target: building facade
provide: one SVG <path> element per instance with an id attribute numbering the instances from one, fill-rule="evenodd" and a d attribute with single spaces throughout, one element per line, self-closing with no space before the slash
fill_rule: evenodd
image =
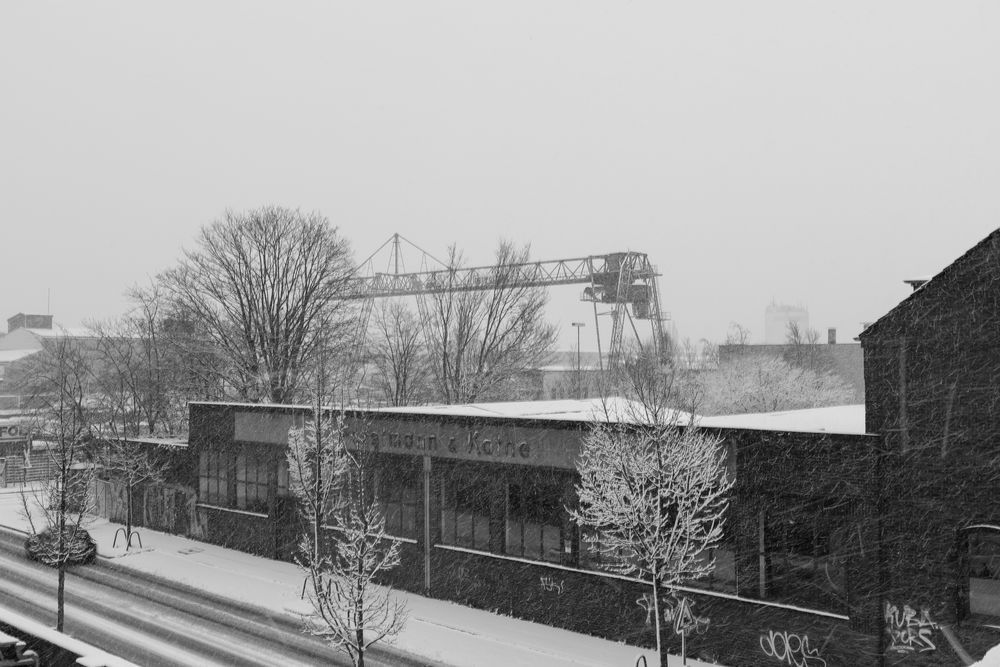
<path id="1" fill-rule="evenodd" d="M 590 422 L 582 419 L 534 419 L 394 411 L 346 412 L 347 428 L 359 435 L 374 463 L 374 485 L 391 533 L 402 545 L 402 564 L 389 575 L 389 583 L 399 588 L 616 640 L 652 646 L 649 584 L 606 572 L 566 512 L 575 503 L 576 459 Z M 873 531 L 877 480 L 877 437 L 860 434 L 807 433 L 707 428 L 722 440 L 737 478 L 724 544 L 716 553 L 717 567 L 711 579 L 679 589 L 673 603 L 689 610 L 688 655 L 731 665 L 775 664 L 775 654 L 797 650 L 814 665 L 877 664 L 879 608 L 872 600 L 874 553 L 861 547 L 877 540 Z M 306 407 L 192 403 L 187 473 L 197 490 L 197 530 L 203 539 L 272 558 L 291 559 L 301 529 L 289 491 L 286 455 L 289 428 L 305 423 L 312 411 Z M 670 634 L 673 653 L 680 653 L 680 635 Z"/>
<path id="2" fill-rule="evenodd" d="M 867 392 L 867 430 L 883 434 L 887 458 L 882 520 L 884 559 L 882 597 L 888 623 L 921 629 L 943 627 L 976 657 L 984 646 L 1000 643 L 1000 289 L 1000 233 L 999 229 L 909 295 L 899 305 L 861 334 Z M 959 664 L 940 660 L 940 651 L 898 652 L 895 637 L 887 636 L 887 652 L 901 664 Z"/>

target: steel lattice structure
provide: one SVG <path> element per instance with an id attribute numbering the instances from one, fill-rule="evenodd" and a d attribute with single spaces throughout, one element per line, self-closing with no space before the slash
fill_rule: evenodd
<path id="1" fill-rule="evenodd" d="M 611 307 L 612 329 L 608 358 L 609 368 L 614 369 L 620 364 L 626 321 L 639 341 L 640 337 L 635 320 L 647 320 L 650 324 L 654 351 L 659 359 L 663 337 L 663 316 L 660 309 L 657 279 L 660 275 L 645 253 L 625 251 L 576 258 L 536 261 L 504 266 L 502 283 L 506 286 L 545 287 L 578 284 L 587 285 L 580 299 L 594 303 L 594 317 L 599 353 L 601 344 L 597 307 L 600 303 Z M 361 326 L 366 329 L 374 298 L 416 296 L 453 291 L 489 291 L 498 284 L 498 266 L 457 267 L 413 272 L 399 272 L 399 241 L 404 239 L 396 234 L 381 247 L 393 242 L 396 270 L 391 273 L 378 273 L 352 279 L 344 299 L 364 301 L 361 308 Z M 425 251 L 408 242 L 429 257 Z"/>

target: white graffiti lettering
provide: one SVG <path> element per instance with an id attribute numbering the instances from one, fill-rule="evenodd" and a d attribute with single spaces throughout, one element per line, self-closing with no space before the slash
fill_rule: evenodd
<path id="1" fill-rule="evenodd" d="M 673 597 L 672 600 L 667 600 L 664 605 L 664 620 L 673 624 L 675 634 L 689 634 L 692 630 L 702 635 L 707 631 L 710 621 L 707 617 L 696 617 L 691 610 L 695 603 L 686 597 Z"/>
<path id="2" fill-rule="evenodd" d="M 704 634 L 708 629 L 710 622 L 709 618 L 695 616 L 692 611 L 694 602 L 685 597 L 679 598 L 672 596 L 662 601 L 664 621 L 672 624 L 673 629 L 676 634 L 689 634 L 692 630 L 699 634 Z M 652 594 L 645 593 L 635 603 L 646 612 L 645 625 L 652 625 L 655 608 Z"/>
<path id="3" fill-rule="evenodd" d="M 886 602 L 884 619 L 890 639 L 888 650 L 899 653 L 935 651 L 936 647 L 932 640 L 932 632 L 940 627 L 931 619 L 927 608 L 923 608 L 918 616 L 917 611 L 908 605 L 903 605 L 902 613 L 896 605 Z"/>
<path id="4" fill-rule="evenodd" d="M 564 580 L 560 580 L 557 584 L 552 577 L 542 576 L 540 579 L 542 589 L 549 592 L 555 592 L 559 595 L 563 594 L 564 586 Z"/>
<path id="5" fill-rule="evenodd" d="M 760 636 L 759 641 L 761 648 L 765 655 L 776 659 L 793 667 L 826 667 L 826 662 L 818 655 L 818 649 L 810 649 L 808 636 L 782 632 L 770 631 L 766 634 Z"/>
<path id="6" fill-rule="evenodd" d="M 643 593 L 641 597 L 636 600 L 636 604 L 646 612 L 645 625 L 651 625 L 654 609 L 653 599 L 651 594 L 647 593 Z"/>

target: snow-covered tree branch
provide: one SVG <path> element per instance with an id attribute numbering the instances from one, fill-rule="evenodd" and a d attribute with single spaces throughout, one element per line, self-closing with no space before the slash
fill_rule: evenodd
<path id="1" fill-rule="evenodd" d="M 715 562 L 712 551 L 722 541 L 728 497 L 733 482 L 726 475 L 724 451 L 718 439 L 693 427 L 683 428 L 671 423 L 648 423 L 639 425 L 599 424 L 585 437 L 578 467 L 581 479 L 576 489 L 580 505 L 571 513 L 584 530 L 584 539 L 608 571 L 649 579 L 652 583 L 657 645 L 664 665 L 666 660 L 662 630 L 661 590 L 706 577 L 714 570 Z"/>

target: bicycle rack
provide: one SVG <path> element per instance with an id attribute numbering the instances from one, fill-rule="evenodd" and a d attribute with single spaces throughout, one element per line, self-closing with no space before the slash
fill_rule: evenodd
<path id="1" fill-rule="evenodd" d="M 137 539 L 139 548 L 143 548 L 141 537 L 138 532 L 134 530 L 130 533 L 126 533 L 126 529 L 123 527 L 119 527 L 115 533 L 113 543 L 113 548 L 117 548 L 117 540 L 120 532 L 121 533 L 126 549 L 131 548 L 133 537 Z"/>

